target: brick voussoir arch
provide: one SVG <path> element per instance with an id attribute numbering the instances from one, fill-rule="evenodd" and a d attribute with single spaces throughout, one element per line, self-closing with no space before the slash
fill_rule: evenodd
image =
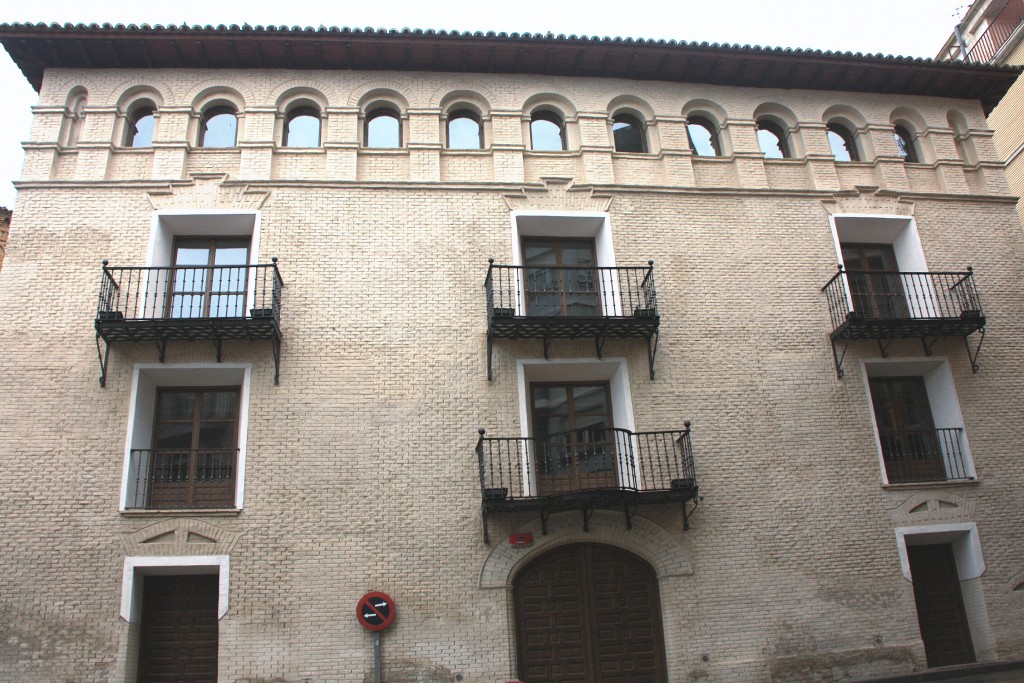
<path id="1" fill-rule="evenodd" d="M 497 543 L 486 558 L 481 573 L 480 588 L 510 588 L 517 573 L 532 560 L 553 549 L 573 543 L 593 543 L 610 545 L 632 553 L 646 561 L 653 569 L 659 581 L 669 577 L 693 575 L 693 570 L 688 554 L 672 535 L 660 526 L 640 516 L 633 517 L 631 529 L 626 529 L 623 514 L 609 511 L 595 511 L 590 520 L 588 533 L 582 530 L 579 514 L 569 512 L 552 515 L 548 520 L 548 535 L 541 534 L 539 519 L 517 530 L 533 534 L 535 542 L 528 552 L 507 543 Z"/>

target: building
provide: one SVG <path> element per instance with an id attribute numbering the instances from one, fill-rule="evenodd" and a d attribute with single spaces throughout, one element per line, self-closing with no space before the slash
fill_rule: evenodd
<path id="1" fill-rule="evenodd" d="M 2 267 L 3 261 L 9 229 L 9 226 L 12 212 L 5 207 L 0 207 L 0 267 Z"/>
<path id="2" fill-rule="evenodd" d="M 1024 0 L 980 0 L 972 3 L 939 54 L 939 57 L 976 63 L 998 65 L 1023 65 L 1024 59 Z M 993 141 L 1000 156 L 1007 163 L 1006 175 L 1011 191 L 1018 196 L 1024 195 L 1024 162 L 1021 157 L 1024 149 L 1024 81 L 1018 80 L 987 119 L 994 134 Z M 1024 205 L 1018 205 L 1018 211 L 1024 224 Z"/>
<path id="3" fill-rule="evenodd" d="M 321 683 L 372 679 L 375 636 L 356 621 L 361 595 L 380 590 L 394 599 L 395 621 L 381 636 L 384 681 L 830 681 L 1024 657 L 1024 545 L 1019 524 L 1024 476 L 1020 463 L 1022 235 L 986 117 L 1019 74 L 1012 68 L 812 51 L 553 36 L 331 29 L 0 24 L 0 41 L 40 94 L 0 285 L 0 455 L 2 681 L 201 681 Z"/>

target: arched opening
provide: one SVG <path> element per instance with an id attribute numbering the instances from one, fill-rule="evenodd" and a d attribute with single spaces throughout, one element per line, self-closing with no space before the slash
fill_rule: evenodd
<path id="1" fill-rule="evenodd" d="M 203 113 L 198 143 L 201 148 L 230 148 L 236 146 L 237 130 L 237 114 L 232 106 L 223 105 L 211 107 Z"/>
<path id="2" fill-rule="evenodd" d="M 895 125 L 893 132 L 893 136 L 896 143 L 898 152 L 905 162 L 910 163 L 919 163 L 919 157 L 913 137 L 908 129 L 904 126 L 900 125 Z"/>
<path id="3" fill-rule="evenodd" d="M 370 148 L 400 148 L 402 143 L 400 114 L 390 107 L 379 107 L 367 113 L 364 134 L 364 146 Z"/>
<path id="4" fill-rule="evenodd" d="M 321 122 L 320 111 L 314 106 L 297 106 L 288 111 L 283 132 L 283 146 L 291 148 L 315 148 L 320 146 L 321 139 Z"/>
<path id="5" fill-rule="evenodd" d="M 615 149 L 616 152 L 637 153 L 646 153 L 647 149 L 644 127 L 640 120 L 635 116 L 628 114 L 618 114 L 613 117 L 612 129 Z"/>
<path id="6" fill-rule="evenodd" d="M 156 112 L 155 107 L 148 103 L 143 103 L 133 108 L 127 120 L 124 147 L 143 148 L 152 147 L 155 126 Z"/>
<path id="7" fill-rule="evenodd" d="M 466 149 L 470 150 L 483 149 L 483 129 L 478 115 L 473 111 L 466 109 L 460 109 L 452 112 L 448 115 L 447 128 L 447 149 Z"/>
<path id="8" fill-rule="evenodd" d="M 702 116 L 691 116 L 687 124 L 687 133 L 691 150 L 698 156 L 716 157 L 721 155 L 721 148 L 716 131 L 716 126 L 708 119 Z"/>
<path id="9" fill-rule="evenodd" d="M 765 118 L 757 120 L 757 137 L 760 149 L 766 158 L 775 159 L 790 158 L 791 154 L 787 142 L 786 130 L 778 122 Z"/>
<path id="10" fill-rule="evenodd" d="M 531 149 L 535 151 L 562 151 L 566 149 L 564 121 L 558 113 L 545 109 L 535 111 L 532 115 L 530 127 L 531 137 Z"/>
<path id="11" fill-rule="evenodd" d="M 612 680 L 623 683 L 666 683 L 667 674 L 657 578 L 653 569 L 642 559 L 621 549 L 599 544 L 571 544 L 547 552 L 525 566 L 515 579 L 514 592 L 519 679 L 525 683 L 549 683 L 553 681 L 592 683 Z"/>
<path id="12" fill-rule="evenodd" d="M 836 162 L 852 162 L 859 161 L 859 155 L 857 149 L 854 135 L 845 125 L 838 123 L 830 123 L 826 126 L 828 142 Z"/>

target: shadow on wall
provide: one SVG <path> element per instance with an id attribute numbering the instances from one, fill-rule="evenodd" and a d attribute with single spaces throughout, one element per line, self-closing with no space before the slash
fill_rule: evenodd
<path id="1" fill-rule="evenodd" d="M 4 259 L 10 224 L 12 214 L 12 210 L 8 209 L 5 207 L 0 207 L 0 268 L 2 268 Z"/>

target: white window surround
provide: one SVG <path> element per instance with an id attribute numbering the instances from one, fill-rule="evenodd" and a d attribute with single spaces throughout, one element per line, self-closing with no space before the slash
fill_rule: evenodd
<path id="1" fill-rule="evenodd" d="M 518 210 L 511 213 L 512 266 L 523 266 L 522 239 L 526 237 L 586 239 L 594 239 L 597 267 L 616 267 L 610 217 L 607 212 Z M 618 278 L 603 274 L 598 276 L 600 287 L 606 292 L 601 301 L 614 302 L 614 308 L 618 309 L 622 307 Z M 606 312 L 611 315 L 624 315 L 620 309 Z M 517 284 L 517 291 L 524 291 L 523 284 L 520 280 Z M 523 305 L 522 301 L 517 297 L 517 309 Z M 524 312 L 517 310 L 518 316 Z"/>
<path id="2" fill-rule="evenodd" d="M 136 581 L 136 576 L 153 575 L 179 575 L 218 574 L 218 620 L 225 616 L 229 607 L 229 555 L 211 555 L 207 556 L 128 556 L 124 561 L 120 615 L 123 620 L 132 623 L 138 623 L 141 617 L 142 599 L 141 581 Z"/>
<path id="3" fill-rule="evenodd" d="M 236 469 L 235 509 L 243 509 L 247 440 L 247 434 L 252 366 L 247 363 L 193 363 L 183 364 L 137 363 L 134 368 L 129 402 L 128 429 L 125 445 L 122 483 L 120 497 L 120 511 L 126 512 L 129 498 L 134 498 L 136 492 L 132 489 L 139 477 L 133 476 L 131 464 L 131 450 L 136 449 L 148 449 L 152 447 L 153 422 L 155 417 L 157 389 L 162 387 L 185 386 L 240 386 L 238 417 L 238 457 Z"/>
<path id="4" fill-rule="evenodd" d="M 627 363 L 625 358 L 613 357 L 604 359 L 582 358 L 550 360 L 538 359 L 517 359 L 517 372 L 520 408 L 521 437 L 530 438 L 532 431 L 530 385 L 535 382 L 585 382 L 608 381 L 611 396 L 613 427 L 636 432 Z M 524 471 L 533 471 L 529 463 L 523 463 Z M 532 489 L 536 482 L 525 482 Z M 532 491 L 526 491 L 523 495 L 532 495 Z"/>
<path id="5" fill-rule="evenodd" d="M 923 378 L 934 423 L 937 429 L 960 428 L 960 446 L 963 457 L 963 467 L 968 480 L 976 479 L 977 475 L 974 466 L 968 439 L 952 374 L 948 361 L 945 357 L 933 356 L 925 358 L 886 358 L 864 359 L 859 362 L 868 404 L 871 422 L 875 436 L 878 460 L 884 485 L 889 485 L 870 388 L 870 378 L 882 377 L 919 376 Z M 944 464 L 949 481 L 965 481 L 961 478 L 953 478 L 950 463 L 944 458 Z"/>
<path id="6" fill-rule="evenodd" d="M 895 528 L 895 532 L 902 573 L 907 580 L 913 581 L 906 547 L 910 545 L 918 545 L 951 543 L 960 581 L 978 578 L 985 572 L 985 565 L 976 523 L 971 522 Z"/>
<path id="7" fill-rule="evenodd" d="M 915 219 L 910 216 L 873 214 L 836 214 L 828 216 L 838 262 L 845 266 L 841 244 L 847 243 L 892 245 L 898 269 L 902 272 L 929 272 L 924 255 Z M 904 278 L 903 285 L 911 317 L 929 317 L 934 315 L 936 296 L 930 289 L 930 281 Z M 853 303 L 849 282 L 845 282 L 849 309 L 853 312 Z"/>

